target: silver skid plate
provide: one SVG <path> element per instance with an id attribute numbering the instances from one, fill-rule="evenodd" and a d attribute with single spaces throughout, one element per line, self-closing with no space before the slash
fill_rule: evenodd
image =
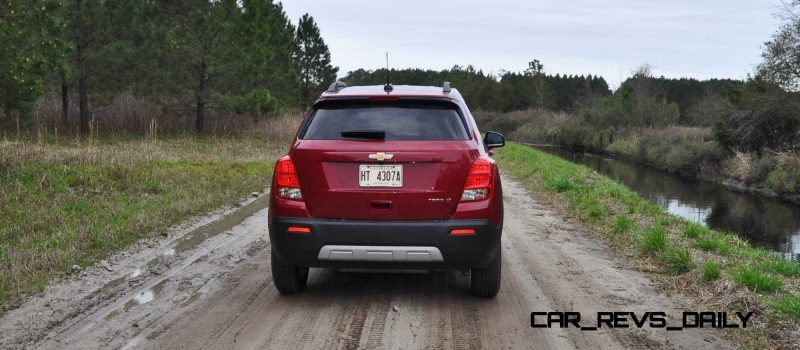
<path id="1" fill-rule="evenodd" d="M 440 262 L 444 261 L 440 251 L 435 247 L 405 246 L 362 246 L 340 245 L 327 245 L 322 247 L 317 258 L 321 260 L 358 261 L 395 262 Z"/>

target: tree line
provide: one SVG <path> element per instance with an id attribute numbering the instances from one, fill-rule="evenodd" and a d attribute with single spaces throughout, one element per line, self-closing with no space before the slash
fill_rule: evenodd
<path id="1" fill-rule="evenodd" d="M 0 54 L 0 128 L 13 123 L 12 119 L 30 122 L 34 103 L 48 91 L 57 91 L 61 97 L 62 118 L 66 124 L 70 117 L 70 104 L 77 100 L 80 132 L 88 132 L 92 110 L 125 93 L 136 94 L 175 112 L 193 114 L 195 130 L 202 131 L 209 110 L 222 110 L 261 117 L 274 111 L 306 105 L 316 92 L 335 79 L 338 69 L 331 64 L 330 53 L 313 18 L 306 13 L 295 25 L 287 16 L 281 4 L 267 0 L 9 0 L 3 2 L 0 12 L 0 41 L 6 46 Z"/>
<path id="2" fill-rule="evenodd" d="M 390 69 L 390 81 L 395 84 L 426 85 L 436 86 L 447 80 L 457 87 L 473 109 L 504 112 L 534 108 L 567 112 L 576 112 L 595 103 L 611 104 L 615 96 L 621 96 L 616 100 L 630 101 L 637 98 L 640 109 L 646 104 L 671 109 L 666 118 L 675 120 L 661 121 L 663 116 L 653 116 L 648 119 L 657 119 L 656 124 L 704 125 L 711 122 L 704 117 L 709 104 L 715 100 L 730 98 L 744 82 L 728 79 L 699 80 L 691 78 L 675 78 L 654 77 L 649 66 L 643 67 L 626 80 L 613 92 L 604 78 L 598 75 L 566 75 L 545 73 L 543 64 L 535 59 L 529 62 L 528 68 L 521 72 L 503 71 L 498 74 L 486 73 L 470 65 L 465 67 L 457 65 L 452 68 L 438 71 L 414 68 L 404 69 Z M 346 74 L 341 80 L 352 85 L 367 85 L 384 84 L 386 80 L 386 69 L 369 70 L 359 69 Z M 633 124 L 652 124 L 648 122 L 627 120 Z M 647 113 L 641 110 L 638 116 L 630 118 L 637 118 Z M 644 101 L 646 95 L 649 101 Z"/>
<path id="3" fill-rule="evenodd" d="M 390 69 L 389 74 L 392 84 L 439 86 L 446 81 L 451 82 L 459 91 L 474 109 L 501 111 L 508 111 L 524 109 L 532 107 L 560 110 L 573 110 L 580 101 L 596 96 L 604 96 L 611 93 L 604 78 L 591 75 L 551 75 L 543 73 L 541 63 L 532 60 L 530 68 L 522 72 L 503 71 L 498 74 L 485 73 L 471 65 L 465 66 L 455 65 L 452 69 L 430 70 L 414 68 L 404 69 Z M 384 84 L 386 80 L 386 69 L 369 70 L 360 69 L 350 72 L 341 79 L 351 85 L 371 85 Z"/>
<path id="4" fill-rule="evenodd" d="M 330 53 L 313 18 L 307 13 L 294 24 L 287 16 L 281 4 L 263 0 L 5 0 L 0 7 L 0 41 L 6 46 L 0 52 L 0 129 L 31 122 L 34 108 L 43 95 L 59 96 L 62 124 L 78 119 L 80 132 L 88 132 L 93 113 L 124 94 L 134 94 L 173 114 L 192 115 L 195 130 L 204 131 L 208 113 L 233 113 L 261 119 L 276 112 L 310 104 L 337 75 L 339 69 L 331 64 Z M 724 79 L 699 80 L 687 78 L 675 79 L 653 76 L 652 67 L 644 65 L 612 91 L 604 78 L 596 75 L 567 75 L 548 73 L 540 61 L 533 59 L 523 71 L 487 73 L 470 65 L 441 70 L 393 69 L 389 72 L 393 84 L 438 85 L 447 80 L 454 84 L 476 110 L 507 111 L 535 109 L 571 112 L 588 130 L 662 127 L 670 125 L 712 127 L 718 142 L 731 149 L 759 150 L 763 147 L 785 149 L 795 147 L 800 123 L 796 90 L 800 84 L 800 21 L 793 11 L 800 7 L 797 1 L 787 4 L 787 22 L 765 46 L 764 60 L 748 81 Z M 385 84 L 386 69 L 349 71 L 342 79 L 352 85 Z"/>

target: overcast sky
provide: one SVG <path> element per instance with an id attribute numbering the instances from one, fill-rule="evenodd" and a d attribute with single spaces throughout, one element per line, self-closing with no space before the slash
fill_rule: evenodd
<path id="1" fill-rule="evenodd" d="M 775 15 L 778 11 L 778 1 L 754 0 L 688 0 L 666 1 L 639 0 L 557 1 L 553 0 L 523 1 L 500 0 L 490 1 L 463 1 L 411 0 L 397 1 L 353 0 L 337 1 L 285 0 L 283 4 L 288 15 L 295 23 L 302 14 L 308 12 L 315 18 L 331 51 L 333 64 L 340 67 L 340 76 L 356 68 L 376 69 L 384 66 L 384 53 L 388 51 L 392 68 L 417 67 L 440 70 L 458 64 L 464 66 L 471 64 L 485 72 L 523 71 L 532 58 L 540 59 L 548 74 L 601 74 L 614 87 L 640 65 L 647 62 L 655 67 L 655 74 L 669 77 L 722 78 L 745 78 L 759 61 L 763 44 L 781 24 Z"/>

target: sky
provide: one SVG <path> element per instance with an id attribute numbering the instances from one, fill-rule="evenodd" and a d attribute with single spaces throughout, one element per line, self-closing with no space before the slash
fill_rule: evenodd
<path id="1" fill-rule="evenodd" d="M 415 0 L 393 1 L 365 0 L 316 1 L 306 0 L 284 0 L 284 9 L 294 23 L 305 13 L 313 15 L 331 52 L 332 63 L 340 68 L 339 77 L 357 68 L 376 69 L 385 67 L 385 53 L 389 52 L 389 63 L 392 68 L 421 68 L 437 70 L 470 65 L 489 73 L 524 70 L 532 59 L 540 59 L 547 74 L 601 74 L 613 88 L 643 64 L 651 64 L 655 76 L 707 78 L 746 78 L 760 61 L 763 45 L 780 26 L 779 1 L 751 0 L 674 0 L 670 1 L 636 0 L 559 1 L 549 0 L 529 1 Z"/>

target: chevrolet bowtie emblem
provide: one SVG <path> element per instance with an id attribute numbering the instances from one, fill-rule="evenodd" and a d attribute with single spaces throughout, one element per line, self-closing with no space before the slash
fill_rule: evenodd
<path id="1" fill-rule="evenodd" d="M 389 154 L 382 152 L 377 152 L 379 153 L 369 154 L 368 158 L 380 161 L 388 160 L 392 159 L 394 155 L 393 154 Z"/>

